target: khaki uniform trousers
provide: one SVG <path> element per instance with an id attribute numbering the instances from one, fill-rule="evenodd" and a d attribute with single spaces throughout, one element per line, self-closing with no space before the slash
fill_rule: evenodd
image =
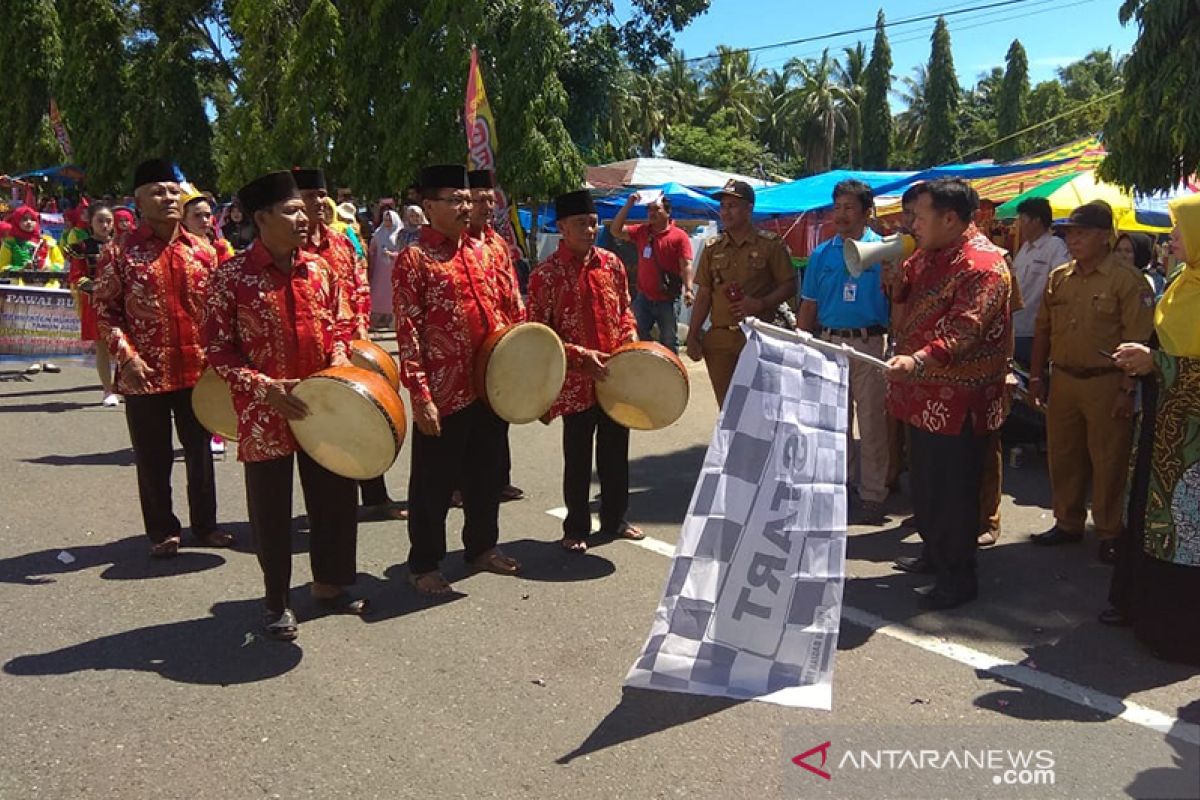
<path id="1" fill-rule="evenodd" d="M 1132 419 L 1114 419 L 1111 412 L 1122 382 L 1122 374 L 1114 372 L 1088 378 L 1075 378 L 1059 369 L 1053 372 L 1047 408 L 1049 463 L 1054 515 L 1059 528 L 1068 533 L 1084 532 L 1087 515 L 1086 500 L 1089 481 L 1092 489 L 1092 514 L 1094 524 L 1100 539 L 1114 539 L 1121 533 L 1125 490 L 1129 468 L 1133 429 Z"/>
<path id="2" fill-rule="evenodd" d="M 705 332 L 702 340 L 703 354 L 707 371 L 714 391 L 719 408 L 722 407 L 740 354 L 746 343 L 745 337 L 741 330 L 715 327 Z"/>
<path id="3" fill-rule="evenodd" d="M 1003 464 L 1003 450 L 1001 434 L 999 430 L 990 433 L 984 449 L 984 459 L 981 480 L 980 506 L 981 516 L 979 534 L 991 532 L 999 539 L 1001 518 L 1000 509 L 1002 490 Z"/>
<path id="4" fill-rule="evenodd" d="M 849 404 L 850 420 L 855 424 L 848 427 L 848 475 L 852 481 L 857 474 L 858 492 L 863 501 L 884 503 L 888 495 L 887 483 L 889 460 L 887 413 L 885 408 L 886 380 L 882 369 L 852 357 L 849 361 Z M 885 351 L 885 338 L 881 335 L 866 337 L 844 337 L 826 333 L 821 339 L 839 345 L 844 344 L 859 352 L 881 359 Z M 859 445 L 856 450 L 853 446 L 851 428 L 857 426 Z"/>

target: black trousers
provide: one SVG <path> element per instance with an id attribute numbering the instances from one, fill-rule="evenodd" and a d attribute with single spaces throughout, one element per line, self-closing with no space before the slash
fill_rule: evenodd
<path id="1" fill-rule="evenodd" d="M 502 428 L 502 445 L 499 466 L 501 485 L 501 489 L 512 485 L 511 474 L 511 450 L 509 440 L 509 433 L 510 425 L 508 422 L 501 420 Z"/>
<path id="2" fill-rule="evenodd" d="M 376 478 L 357 482 L 361 495 L 361 499 L 362 505 L 367 507 L 383 505 L 390 501 L 384 475 Z"/>
<path id="3" fill-rule="evenodd" d="M 182 524 L 173 512 L 171 478 L 174 456 L 172 421 L 184 452 L 191 532 L 198 537 L 206 535 L 216 530 L 216 497 L 213 461 L 210 447 L 211 435 L 197 420 L 192 409 L 192 388 L 171 392 L 146 395 L 129 395 L 125 397 L 126 419 L 135 456 L 141 510 L 146 534 L 155 543 L 180 534 Z"/>
<path id="4" fill-rule="evenodd" d="M 924 554 L 936 569 L 936 588 L 954 592 L 976 591 L 977 587 L 975 556 L 979 526 L 980 490 L 987 437 L 975 435 L 969 420 L 958 435 L 934 434 L 913 426 L 908 426 L 910 438 L 910 484 L 917 525 L 924 541 Z"/>
<path id="5" fill-rule="evenodd" d="M 309 548 L 311 570 L 314 582 L 343 586 L 352 585 L 356 579 L 357 501 L 356 481 L 333 474 L 301 451 L 298 455 L 244 464 L 248 511 L 258 558 L 264 577 L 266 608 L 277 613 L 287 608 L 292 566 L 292 507 L 294 462 L 298 462 L 301 485 L 310 525 Z"/>
<path id="6" fill-rule="evenodd" d="M 468 562 L 496 547 L 499 537 L 499 514 L 502 460 L 505 440 L 503 423 L 484 403 L 477 401 L 466 408 L 441 418 L 441 436 L 425 436 L 414 426 L 412 436 L 408 527 L 411 547 L 408 562 L 410 573 L 420 574 L 437 570 L 447 551 L 446 520 L 454 488 L 461 490 L 465 520 L 463 531 L 464 555 Z"/>
<path id="7" fill-rule="evenodd" d="M 564 463 L 563 492 L 567 513 L 563 526 L 564 537 L 575 539 L 585 539 L 591 532 L 589 505 L 594 441 L 595 445 L 595 462 L 600 484 L 600 527 L 603 534 L 615 534 L 623 524 L 628 505 L 629 478 L 628 473 L 629 430 L 615 422 L 596 404 L 585 411 L 563 416 L 563 443 Z"/>

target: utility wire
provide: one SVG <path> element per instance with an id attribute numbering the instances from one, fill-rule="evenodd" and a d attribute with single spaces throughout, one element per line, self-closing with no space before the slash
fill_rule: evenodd
<path id="1" fill-rule="evenodd" d="M 1064 118 L 1071 116 L 1080 111 L 1113 98 L 1121 94 L 1122 90 L 1117 90 L 1101 95 L 1046 120 L 1039 122 L 982 146 L 958 155 L 954 161 L 949 161 L 938 166 L 944 166 L 957 163 L 962 163 L 965 157 L 981 152 L 1006 141 L 1050 124 Z"/>
<path id="2" fill-rule="evenodd" d="M 942 17 L 948 17 L 1022 4 L 1031 0 L 997 0 L 999 1 L 966 8 L 947 10 L 885 22 L 883 27 L 888 28 L 933 20 Z M 811 43 L 875 30 L 875 24 L 872 25 L 752 47 L 731 49 L 731 52 L 748 54 L 773 49 Z M 683 63 L 690 63 L 708 60 L 715 56 L 711 54 L 705 56 L 683 59 Z"/>

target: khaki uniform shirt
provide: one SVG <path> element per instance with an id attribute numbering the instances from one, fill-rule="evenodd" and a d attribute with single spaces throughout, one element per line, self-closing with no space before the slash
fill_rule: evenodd
<path id="1" fill-rule="evenodd" d="M 1036 333 L 1050 336 L 1050 362 L 1071 368 L 1080 369 L 1113 367 L 1113 362 L 1100 353 L 1112 353 L 1121 342 L 1146 342 L 1152 333 L 1154 296 L 1146 280 L 1110 255 L 1088 276 L 1078 271 L 1074 260 L 1056 268 L 1050 273 L 1035 325 Z"/>
<path id="2" fill-rule="evenodd" d="M 777 234 L 755 230 L 746 239 L 739 241 L 726 232 L 708 240 L 699 260 L 696 282 L 708 290 L 712 298 L 711 307 L 712 325 L 717 328 L 735 326 L 738 322 L 730 310 L 731 302 L 724 292 L 729 283 L 737 282 L 746 297 L 763 297 L 795 277 L 789 252 L 785 243 Z"/>

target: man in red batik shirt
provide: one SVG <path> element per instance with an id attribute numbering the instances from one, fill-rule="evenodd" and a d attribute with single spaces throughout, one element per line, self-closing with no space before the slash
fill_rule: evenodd
<path id="1" fill-rule="evenodd" d="M 637 250 L 637 294 L 632 303 L 640 340 L 650 340 L 653 327 L 657 324 L 661 343 L 678 354 L 677 330 L 681 299 L 690 306 L 694 299 L 692 264 L 693 251 L 690 239 L 685 231 L 676 226 L 671 216 L 670 199 L 664 195 L 646 204 L 648 222 L 627 227 L 625 223 L 631 208 L 640 201 L 640 195 L 635 192 L 628 197 L 624 205 L 610 224 L 610 230 L 615 238 L 633 243 Z"/>
<path id="2" fill-rule="evenodd" d="M 99 333 L 117 366 L 116 391 L 125 397 L 127 423 L 135 456 L 141 510 L 153 557 L 174 557 L 181 543 L 181 523 L 172 510 L 171 478 L 174 450 L 171 432 L 172 419 L 184 453 L 192 534 L 203 547 L 230 547 L 234 537 L 217 528 L 215 480 L 209 433 L 194 416 L 190 395 L 205 366 L 201 330 L 206 292 L 217 258 L 210 244 L 182 229 L 181 189 L 173 165 L 161 160 L 149 160 L 135 169 L 134 192 L 144 223 L 109 251 L 99 265 L 93 295 Z"/>
<path id="3" fill-rule="evenodd" d="M 305 205 L 305 213 L 308 220 L 308 237 L 303 247 L 306 252 L 321 257 L 333 270 L 339 281 L 343 299 L 348 303 L 353 314 L 352 339 L 369 340 L 370 289 L 364 261 L 359 259 L 350 238 L 321 221 L 321 207 L 328 195 L 324 170 L 293 168 L 292 174 Z M 361 516 L 365 520 L 407 519 L 407 511 L 390 498 L 384 475 L 358 483 L 362 502 Z"/>
<path id="4" fill-rule="evenodd" d="M 489 170 L 474 170 L 467 173 L 472 196 L 472 209 L 466 234 L 467 242 L 497 281 L 511 283 L 510 291 L 519 298 L 519 286 L 508 243 L 494 230 L 493 223 L 496 203 L 494 174 Z M 511 454 L 508 437 L 509 424 L 502 421 L 504 433 L 501 473 L 502 485 L 501 502 L 519 500 L 524 497 L 523 491 L 511 483 Z M 496 320 L 502 326 L 513 325 L 523 322 L 525 317 L 523 305 L 518 305 L 519 315 Z"/>
<path id="5" fill-rule="evenodd" d="M 410 394 L 414 420 L 409 492 L 410 580 L 422 594 L 445 594 L 454 590 L 438 569 L 446 553 L 446 518 L 454 488 L 461 487 L 465 518 L 463 533 L 465 557 L 470 567 L 507 576 L 517 573 L 521 564 L 499 551 L 499 511 L 504 434 L 502 422 L 476 394 L 473 381 L 474 359 L 486 336 L 521 314 L 520 299 L 510 282 L 498 280 L 464 238 L 471 212 L 471 196 L 465 167 L 441 164 L 421 170 L 422 204 L 429 223 L 421 228 L 418 240 L 400 252 L 393 269 L 393 295 L 401 379 Z"/>
<path id="6" fill-rule="evenodd" d="M 1002 251 L 976 234 L 971 218 L 978 206 L 978 196 L 964 181 L 944 178 L 916 186 L 914 232 L 920 250 L 906 262 L 893 298 L 906 309 L 895 330 L 897 355 L 888 361 L 888 405 L 890 413 L 907 425 L 910 437 L 910 471 L 913 505 L 929 568 L 937 575 L 933 589 L 923 599 L 923 606 L 934 609 L 954 608 L 975 598 L 978 590 L 975 563 L 980 514 L 981 475 L 988 436 L 1002 425 L 1006 414 L 1005 381 L 1011 349 L 1010 274 Z"/>
<path id="7" fill-rule="evenodd" d="M 557 223 L 562 239 L 556 252 L 531 273 L 528 318 L 553 328 L 564 342 L 569 368 L 562 391 L 548 416 L 563 415 L 564 497 L 568 513 L 563 525 L 562 547 L 573 552 L 585 552 L 591 529 L 589 494 L 592 471 L 592 449 L 595 441 L 596 465 L 601 488 L 600 536 L 644 539 L 643 531 L 624 520 L 628 505 L 628 430 L 614 421 L 598 406 L 594 382 L 606 378 L 606 360 L 618 347 L 637 340 L 636 322 L 631 311 L 627 278 L 623 264 L 615 254 L 594 246 L 598 219 L 592 198 L 586 190 L 560 196 L 555 200 Z"/>
<path id="8" fill-rule="evenodd" d="M 331 366 L 347 365 L 352 318 L 336 274 L 324 260 L 303 250 L 309 220 L 290 172 L 274 172 L 256 179 L 238 192 L 239 202 L 259 233 L 250 246 L 219 267 L 212 281 L 205 332 L 208 357 L 215 371 L 229 384 L 238 419 L 239 459 L 244 465 L 248 511 L 265 586 L 265 633 L 274 639 L 296 639 L 298 621 L 288 606 L 292 558 L 291 540 L 293 472 L 297 461 L 311 531 L 309 551 L 313 580 L 310 590 L 318 605 L 336 613 L 361 615 L 368 604 L 345 589 L 356 581 L 356 483 L 327 470 L 299 449 L 287 420 L 305 418 L 309 409 L 290 392 L 303 378 Z"/>

